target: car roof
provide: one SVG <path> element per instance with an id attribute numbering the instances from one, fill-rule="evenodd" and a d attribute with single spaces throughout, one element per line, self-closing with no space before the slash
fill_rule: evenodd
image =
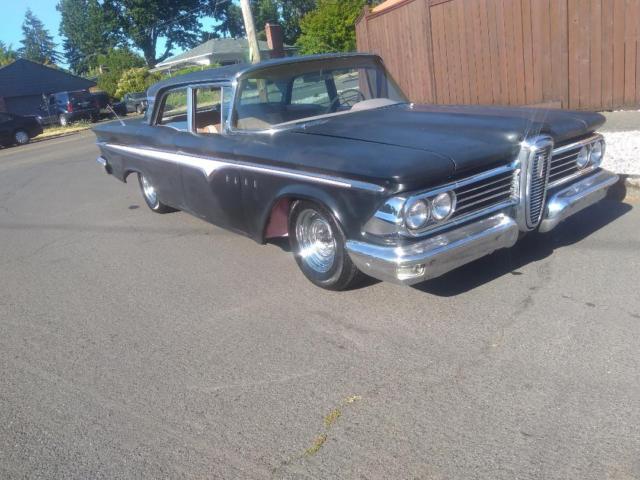
<path id="1" fill-rule="evenodd" d="M 163 80 L 149 87 L 147 94 L 151 97 L 155 97 L 159 91 L 176 86 L 193 83 L 216 82 L 231 82 L 240 76 L 250 72 L 273 66 L 299 63 L 311 61 L 317 61 L 352 57 L 355 58 L 380 58 L 375 54 L 357 53 L 351 53 L 323 54 L 280 58 L 263 61 L 255 64 L 238 64 L 192 72 Z"/>

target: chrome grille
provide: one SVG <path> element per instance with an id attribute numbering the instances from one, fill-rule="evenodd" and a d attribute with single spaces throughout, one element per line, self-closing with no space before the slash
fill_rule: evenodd
<path id="1" fill-rule="evenodd" d="M 582 146 L 578 146 L 560 154 L 554 154 L 552 158 L 549 179 L 550 186 L 557 181 L 574 174 L 579 170 L 576 161 L 579 152 Z"/>
<path id="2" fill-rule="evenodd" d="M 580 169 L 577 165 L 577 157 L 582 147 L 597 139 L 602 138 L 599 133 L 573 143 L 561 146 L 553 150 L 548 185 L 549 189 L 567 182 L 577 177 L 587 173 L 593 171 L 594 167 L 590 166 Z"/>
<path id="3" fill-rule="evenodd" d="M 546 187 L 550 164 L 549 159 L 551 152 L 551 145 L 538 151 L 536 151 L 531 160 L 529 175 L 529 180 L 527 200 L 527 221 L 530 226 L 535 226 L 539 223 L 542 211 L 544 207 Z"/>
<path id="4" fill-rule="evenodd" d="M 456 188 L 455 191 L 457 200 L 456 207 L 453 218 L 500 204 L 511 199 L 513 192 L 513 178 L 514 174 L 512 170 L 508 170 L 491 177 L 483 179 L 473 183 Z"/>

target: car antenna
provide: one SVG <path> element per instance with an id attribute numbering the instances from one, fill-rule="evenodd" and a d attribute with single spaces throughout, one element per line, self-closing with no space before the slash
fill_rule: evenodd
<path id="1" fill-rule="evenodd" d="M 121 119 L 115 111 L 110 104 L 107 104 L 107 108 L 111 111 L 120 123 L 122 126 L 126 126 L 125 122 Z"/>

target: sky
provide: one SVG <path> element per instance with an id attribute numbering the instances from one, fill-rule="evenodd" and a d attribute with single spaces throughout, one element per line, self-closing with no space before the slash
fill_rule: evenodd
<path id="1" fill-rule="evenodd" d="M 42 21 L 49 32 L 53 37 L 59 51 L 63 54 L 62 44 L 62 40 L 58 32 L 60 20 L 60 15 L 56 8 L 57 0 L 0 0 L 0 12 L 3 18 L 2 27 L 0 30 L 0 40 L 7 44 L 11 44 L 14 49 L 18 49 L 21 46 L 22 32 L 21 28 L 27 8 L 31 8 L 34 14 Z M 203 29 L 209 30 L 214 23 L 212 18 L 202 18 Z M 160 38 L 157 48 L 158 52 L 164 52 L 164 41 Z M 180 47 L 175 47 L 173 51 L 173 56 L 181 52 Z M 63 63 L 62 66 L 68 66 Z"/>

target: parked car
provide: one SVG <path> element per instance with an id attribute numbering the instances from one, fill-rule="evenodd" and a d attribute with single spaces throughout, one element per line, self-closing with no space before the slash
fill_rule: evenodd
<path id="1" fill-rule="evenodd" d="M 14 114 L 0 112 L 0 142 L 3 146 L 18 145 L 23 145 L 29 143 L 30 139 L 42 133 L 42 127 L 34 116 L 22 116 Z"/>
<path id="2" fill-rule="evenodd" d="M 81 119 L 87 119 L 93 121 L 97 121 L 99 117 L 99 108 L 95 100 L 88 91 L 65 91 L 51 94 L 45 97 L 43 104 L 40 108 L 41 114 L 37 117 L 42 125 L 58 124 L 63 126 Z"/>
<path id="3" fill-rule="evenodd" d="M 126 104 L 127 112 L 131 113 L 136 112 L 134 113 L 142 114 L 146 112 L 148 104 L 147 97 L 145 92 L 137 92 L 125 94 L 122 101 Z"/>
<path id="4" fill-rule="evenodd" d="M 91 95 L 99 109 L 99 115 L 102 117 L 126 116 L 127 112 L 126 104 L 122 101 L 118 101 L 111 97 L 105 92 L 97 92 L 91 94 Z"/>
<path id="5" fill-rule="evenodd" d="M 512 247 L 523 233 L 552 231 L 561 221 L 605 197 L 609 188 L 618 181 L 617 175 L 600 168 L 605 149 L 604 138 L 595 131 L 606 121 L 601 114 L 560 110 L 474 106 L 412 105 L 386 71 L 380 57 L 362 54 L 345 54 L 271 60 L 260 64 L 223 67 L 164 80 L 149 89 L 150 111 L 146 118 L 94 128 L 101 154 L 98 161 L 108 173 L 123 181 L 135 173 L 147 205 L 158 214 L 178 209 L 261 242 L 287 236 L 298 265 L 307 278 L 320 287 L 337 290 L 351 288 L 364 275 L 407 285 L 431 279 L 499 249 Z"/>

